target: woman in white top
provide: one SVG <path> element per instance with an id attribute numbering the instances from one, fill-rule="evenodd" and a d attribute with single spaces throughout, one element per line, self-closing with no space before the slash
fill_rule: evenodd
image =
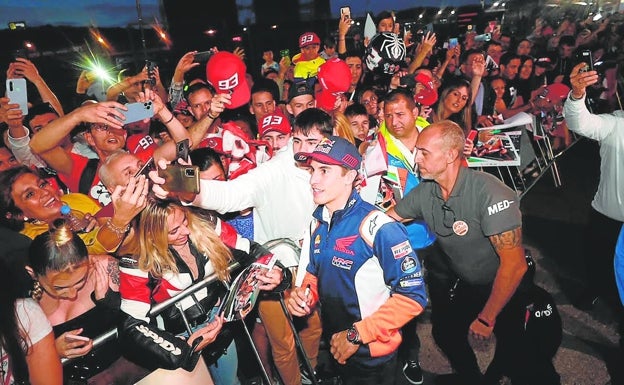
<path id="1" fill-rule="evenodd" d="M 1 262 L 0 267 L 0 348 L 1 352 L 0 371 L 1 384 L 62 385 L 62 366 L 56 350 L 51 326 L 42 310 L 34 300 L 30 299 L 17 298 L 16 294 L 12 289 L 15 285 L 5 264 Z"/>

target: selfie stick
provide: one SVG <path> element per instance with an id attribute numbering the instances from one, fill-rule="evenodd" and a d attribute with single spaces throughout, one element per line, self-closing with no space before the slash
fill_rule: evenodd
<path id="1" fill-rule="evenodd" d="M 148 59 L 146 43 L 144 32 L 142 14 L 140 2 L 140 0 L 136 0 L 136 5 L 138 20 L 138 24 L 140 32 L 142 46 L 143 50 L 144 58 L 147 62 Z"/>

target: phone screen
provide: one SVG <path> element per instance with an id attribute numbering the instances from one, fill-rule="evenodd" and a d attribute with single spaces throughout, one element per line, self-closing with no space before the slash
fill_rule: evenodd
<path id="1" fill-rule="evenodd" d="M 592 54 L 590 50 L 583 50 L 580 55 L 580 59 L 579 62 L 583 62 L 586 63 L 586 66 L 580 69 L 579 72 L 585 72 L 592 71 L 594 70 L 593 65 L 593 63 Z"/>
<path id="2" fill-rule="evenodd" d="M 189 139 L 185 139 L 176 143 L 176 159 L 182 159 L 185 161 L 189 160 L 188 159 L 189 153 Z"/>
<path id="3" fill-rule="evenodd" d="M 450 38 L 448 42 L 448 48 L 451 49 L 452 49 L 458 45 L 458 39 L 456 38 Z"/>
<path id="4" fill-rule="evenodd" d="M 147 174 L 151 171 L 152 166 L 154 163 L 153 157 L 150 157 L 143 165 L 138 171 L 135 175 L 135 177 L 137 177 L 141 175 L 145 175 L 147 178 Z"/>

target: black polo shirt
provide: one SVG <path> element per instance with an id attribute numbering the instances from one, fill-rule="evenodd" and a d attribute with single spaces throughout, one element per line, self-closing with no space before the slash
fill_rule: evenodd
<path id="1" fill-rule="evenodd" d="M 424 219 L 436 235 L 441 247 L 450 258 L 449 267 L 459 278 L 473 284 L 488 284 L 493 282 L 499 266 L 499 258 L 488 237 L 521 227 L 522 222 L 518 196 L 507 186 L 490 174 L 467 168 L 461 168 L 455 185 L 447 201 L 443 199 L 439 185 L 433 181 L 423 181 L 400 201 L 395 207 L 397 214 L 403 218 Z"/>

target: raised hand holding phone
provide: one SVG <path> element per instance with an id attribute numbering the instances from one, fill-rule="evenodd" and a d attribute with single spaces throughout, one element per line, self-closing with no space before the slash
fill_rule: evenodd
<path id="1" fill-rule="evenodd" d="M 27 87 L 26 79 L 22 78 L 16 78 L 12 79 L 6 79 L 6 92 L 7 96 L 12 104 L 19 104 L 20 109 L 23 115 L 28 115 L 28 110 Z"/>

